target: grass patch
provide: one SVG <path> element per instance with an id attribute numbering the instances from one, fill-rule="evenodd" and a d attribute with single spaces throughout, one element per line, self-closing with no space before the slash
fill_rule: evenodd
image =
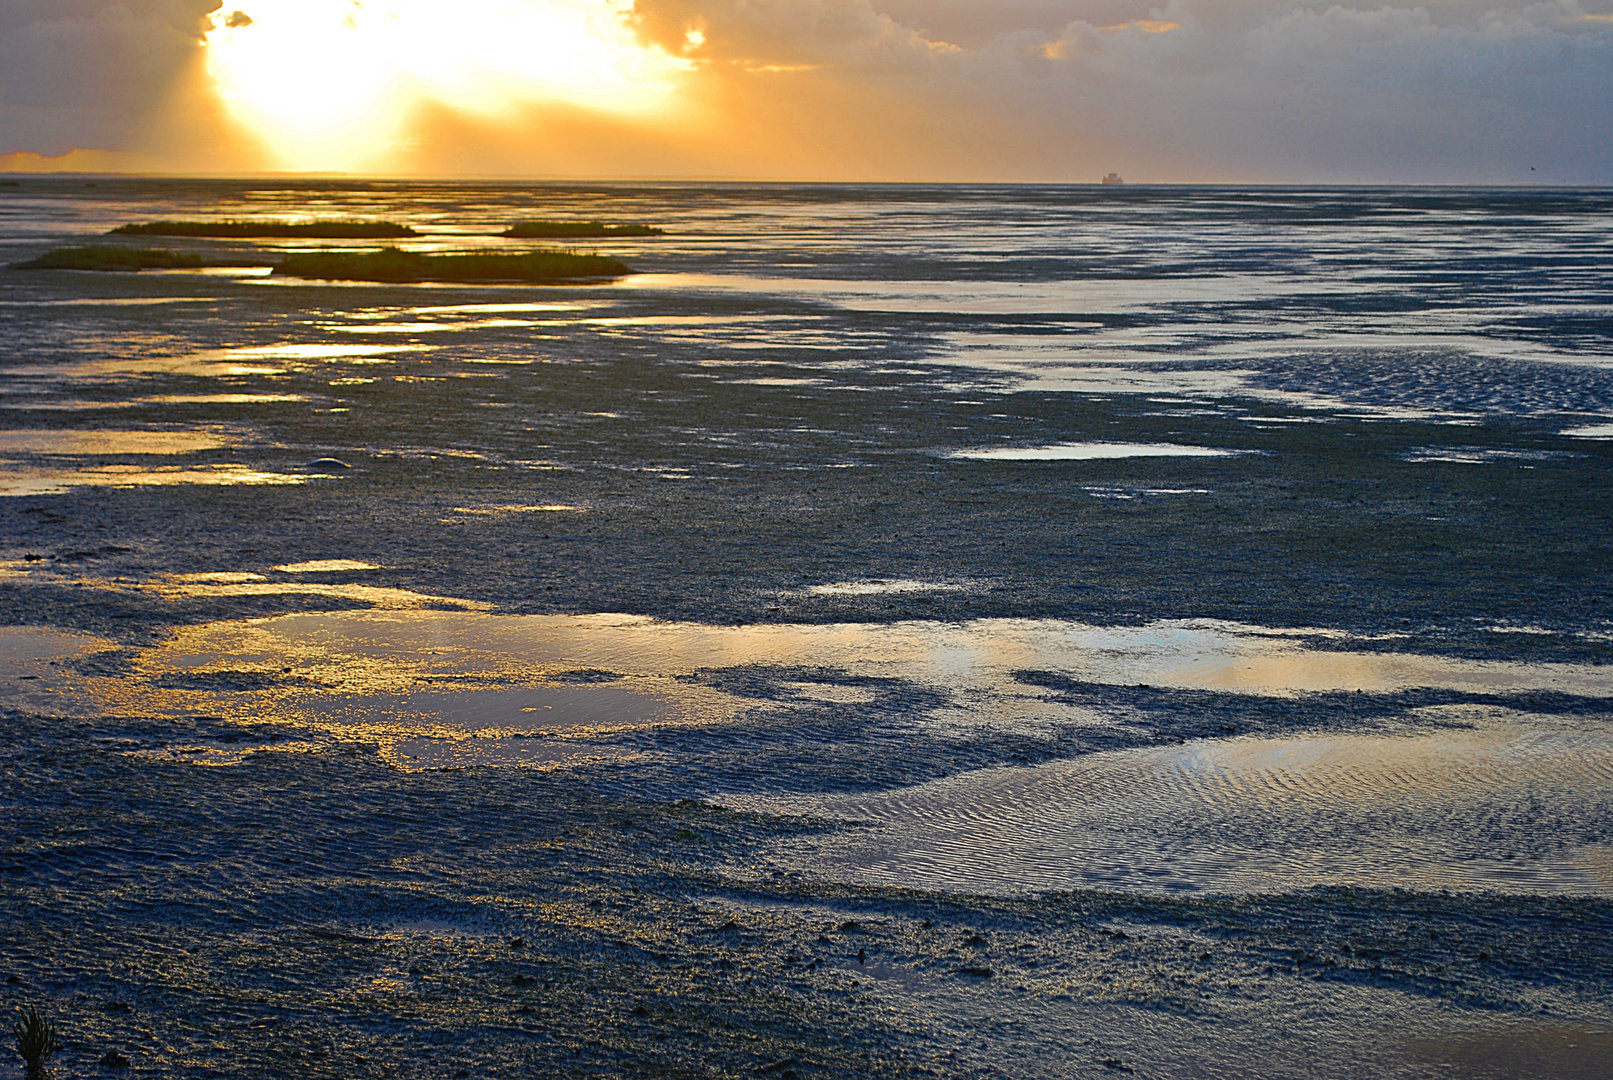
<path id="1" fill-rule="evenodd" d="M 129 224 L 112 230 L 110 235 L 125 235 L 235 239 L 261 238 L 376 239 L 406 238 L 418 235 L 413 228 L 388 222 L 355 220 L 299 223 L 246 221 L 235 220 L 216 222 L 169 221 Z"/>
<path id="2" fill-rule="evenodd" d="M 108 246 L 89 246 L 53 250 L 29 261 L 15 264 L 20 269 L 84 270 L 95 271 L 136 271 L 146 269 L 200 268 L 205 264 L 200 255 L 157 249 L 142 249 Z"/>
<path id="3" fill-rule="evenodd" d="M 608 224 L 595 220 L 581 221 L 537 220 L 518 222 L 510 226 L 502 235 L 507 238 L 524 239 L 567 239 L 656 236 L 665 234 L 663 229 L 641 224 Z"/>
<path id="4" fill-rule="evenodd" d="M 22 1012 L 13 1029 L 19 1055 L 24 1059 L 28 1080 L 42 1080 L 47 1074 L 46 1066 L 59 1048 L 60 1042 L 54 1025 L 42 1017 L 33 1007 L 29 1006 Z"/>
<path id="5" fill-rule="evenodd" d="M 387 248 L 377 252 L 329 252 L 289 257 L 276 266 L 274 274 L 305 278 L 399 283 L 416 282 L 549 282 L 588 278 L 618 277 L 635 272 L 619 260 L 608 256 L 557 251 L 546 251 L 515 254 L 469 254 L 425 255 Z"/>

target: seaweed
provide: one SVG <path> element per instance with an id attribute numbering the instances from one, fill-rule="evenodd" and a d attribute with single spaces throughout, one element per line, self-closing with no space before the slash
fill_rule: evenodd
<path id="1" fill-rule="evenodd" d="M 635 271 L 618 260 L 607 256 L 563 251 L 541 251 L 513 254 L 490 254 L 480 253 L 428 255 L 388 248 L 375 252 L 325 252 L 289 257 L 275 267 L 274 274 L 303 278 L 401 283 L 430 281 L 445 282 L 545 282 L 622 276 Z"/>
<path id="2" fill-rule="evenodd" d="M 501 236 L 518 239 L 564 239 L 663 236 L 665 231 L 657 227 L 640 224 L 607 224 L 596 220 L 578 221 L 550 220 L 519 221 L 508 227 Z"/>
<path id="3" fill-rule="evenodd" d="M 55 249 L 34 259 L 14 265 L 19 269 L 79 270 L 96 271 L 135 271 L 147 269 L 190 269 L 203 267 L 204 261 L 200 255 L 157 249 L 142 249 L 100 245 Z"/>
<path id="4" fill-rule="evenodd" d="M 385 239 L 415 237 L 418 233 L 411 227 L 388 222 L 355 220 L 307 222 L 303 223 L 234 220 L 213 222 L 164 220 L 146 223 L 127 224 L 112 230 L 108 235 L 130 235 L 230 239 L 276 238 L 339 239 Z"/>

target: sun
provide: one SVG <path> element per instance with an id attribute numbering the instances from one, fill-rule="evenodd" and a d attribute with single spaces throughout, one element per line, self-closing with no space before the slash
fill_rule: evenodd
<path id="1" fill-rule="evenodd" d="M 342 171 L 380 163 L 407 141 L 411 116 L 428 103 L 494 120 L 536 103 L 554 102 L 617 114 L 652 114 L 666 107 L 688 62 L 637 42 L 627 23 L 632 0 L 328 0 L 257 0 L 220 16 L 206 38 L 208 73 L 229 114 L 270 146 L 284 169 Z"/>

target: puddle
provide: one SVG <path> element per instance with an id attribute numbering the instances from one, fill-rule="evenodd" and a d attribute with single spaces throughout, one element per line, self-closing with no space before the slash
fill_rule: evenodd
<path id="1" fill-rule="evenodd" d="M 280 360 L 371 360 L 401 354 L 431 351 L 433 347 L 416 344 L 388 346 L 378 345 L 327 344 L 286 344 L 236 348 L 201 355 L 197 358 L 218 362 L 267 359 Z"/>
<path id="2" fill-rule="evenodd" d="M 168 575 L 168 580 L 184 584 L 238 584 L 250 582 L 261 582 L 267 580 L 264 575 L 248 572 L 224 571 L 222 572 L 199 572 Z"/>
<path id="3" fill-rule="evenodd" d="M 583 674 L 588 682 L 634 680 L 634 692 L 676 707 L 633 719 L 633 723 L 721 724 L 756 704 L 688 680 L 699 671 L 747 666 L 831 670 L 838 678 L 798 681 L 789 687 L 797 702 L 867 702 L 866 680 L 900 680 L 937 690 L 946 704 L 913 721 L 946 732 L 958 728 L 1044 729 L 1050 724 L 1092 722 L 1087 710 L 1050 699 L 1046 691 L 1015 678 L 1027 668 L 1096 683 L 1212 689 L 1263 696 L 1346 689 L 1385 691 L 1422 687 L 1501 692 L 1540 689 L 1613 697 L 1613 672 L 1591 666 L 1481 663 L 1439 657 L 1317 650 L 1297 631 L 1266 631 L 1222 623 L 1180 622 L 1108 629 L 1052 620 L 979 620 L 962 624 L 937 623 L 721 626 L 664 622 L 633 616 L 508 616 L 476 611 L 472 603 L 364 585 L 226 579 L 214 574 L 202 580 L 168 581 L 145 587 L 164 596 L 314 595 L 373 605 L 375 610 L 313 613 L 181 628 L 171 639 L 140 654 L 139 669 L 147 679 L 200 677 L 219 672 L 316 680 L 321 703 L 309 703 L 310 689 L 273 690 L 276 713 L 319 726 L 356 730 L 367 708 L 380 733 L 398 738 L 396 699 L 453 679 L 466 691 L 528 693 L 532 685 Z M 408 736 L 459 737 L 517 723 L 552 733 L 555 722 L 510 712 L 503 697 L 469 697 L 447 715 L 439 705 L 415 709 Z M 208 697 L 204 707 L 216 715 L 258 716 L 268 698 Z M 579 732 L 601 739 L 601 723 L 574 695 L 562 699 Z M 515 752 L 490 744 L 473 755 L 486 759 Z"/>
<path id="4" fill-rule="evenodd" d="M 412 334 L 462 332 L 479 329 L 498 329 L 529 328 L 550 324 L 553 320 L 492 319 L 425 322 L 334 324 L 321 328 L 331 332 L 359 334 Z"/>
<path id="5" fill-rule="evenodd" d="M 636 291 L 674 290 L 798 296 L 821 300 L 848 311 L 993 315 L 1064 314 L 1140 312 L 1189 304 L 1222 304 L 1264 298 L 1315 294 L 1323 291 L 1314 280 L 1286 275 L 1221 274 L 1192 277 L 1018 281 L 820 279 L 696 273 L 642 273 L 611 284 L 617 289 Z M 1337 284 L 1336 291 L 1358 294 L 1373 291 L 1374 287 L 1358 281 Z"/>
<path id="6" fill-rule="evenodd" d="M 1561 452 L 1478 447 L 1420 447 L 1407 451 L 1402 460 L 1413 463 L 1438 463 L 1485 464 L 1511 462 L 1537 462 L 1555 460 L 1576 456 Z"/>
<path id="7" fill-rule="evenodd" d="M 471 314 L 509 314 L 571 312 L 600 307 L 598 302 L 507 302 L 413 307 L 406 310 L 416 315 Z M 389 313 L 377 313 L 370 317 L 379 318 L 392 317 Z"/>
<path id="8" fill-rule="evenodd" d="M 301 369 L 312 363 L 339 363 L 361 365 L 394 363 L 398 355 L 429 350 L 427 345 L 388 346 L 359 344 L 325 345 L 321 344 L 285 345 L 204 350 L 178 355 L 146 355 L 85 360 L 59 364 L 36 364 L 13 367 L 2 373 L 6 377 L 54 381 L 116 381 L 164 376 L 189 376 L 203 378 L 230 378 L 283 375 L 293 368 Z"/>
<path id="9" fill-rule="evenodd" d="M 929 362 L 976 372 L 1024 391 L 1057 393 L 1170 395 L 1183 396 L 1197 405 L 1210 399 L 1247 395 L 1258 372 L 1252 370 L 1182 366 L 1185 346 L 1179 337 L 1163 327 L 1128 333 L 1102 332 L 1098 324 L 1085 324 L 1066 333 L 1037 335 L 967 332 L 941 336 L 942 351 L 925 358 Z"/>
<path id="10" fill-rule="evenodd" d="M 216 433 L 191 431 L 184 432 L 41 429 L 37 430 L 0 430 L 0 452 L 58 456 L 176 455 L 221 448 L 230 445 L 229 441 Z"/>
<path id="11" fill-rule="evenodd" d="M 185 485 L 218 486 L 254 485 L 300 485 L 318 477 L 258 470 L 242 465 L 223 464 L 190 468 L 178 467 L 146 468 L 131 465 L 94 467 L 71 470 L 0 470 L 0 497 L 14 497 L 64 494 L 77 487 L 126 488 Z"/>
<path id="12" fill-rule="evenodd" d="M 215 266 L 217 267 L 181 268 L 151 271 L 156 275 L 172 274 L 170 275 L 232 278 L 265 278 L 274 273 L 274 266 Z"/>
<path id="13" fill-rule="evenodd" d="M 991 894 L 1093 889 L 1169 893 L 1282 893 L 1321 885 L 1613 895 L 1613 847 L 1603 814 L 1613 796 L 1613 739 L 1604 733 L 1498 724 L 1487 730 L 1398 737 L 1346 735 L 1283 739 L 1236 738 L 1099 754 L 1033 767 L 974 771 L 916 787 L 868 795 L 733 797 L 722 801 L 739 808 L 861 822 L 863 829 L 790 845 L 787 855 L 809 872 L 854 883 Z"/>
<path id="14" fill-rule="evenodd" d="M 518 671 L 528 674 L 583 670 L 664 679 L 704 670 L 750 665 L 824 668 L 855 678 L 900 679 L 981 699 L 989 722 L 990 698 L 1019 698 L 1030 689 L 1014 677 L 1025 670 L 1054 672 L 1074 680 L 1124 686 L 1139 684 L 1271 696 L 1330 691 L 1395 692 L 1419 687 L 1479 693 L 1545 691 L 1613 698 L 1613 666 L 1478 661 L 1416 654 L 1314 649 L 1306 639 L 1337 632 L 1274 630 L 1206 620 L 1163 621 L 1134 627 L 1102 627 L 1060 620 L 984 619 L 973 621 L 716 626 L 621 615 L 496 615 L 470 610 L 418 610 L 433 603 L 475 604 L 392 590 L 295 582 L 234 585 L 163 586 L 271 592 L 318 589 L 337 595 L 395 595 L 410 601 L 410 610 L 327 612 L 186 627 L 151 655 L 154 663 L 192 666 L 190 658 L 240 656 L 312 658 L 335 672 L 354 662 L 384 659 L 403 672 L 414 662 L 442 672 Z"/>
<path id="15" fill-rule="evenodd" d="M 782 686 L 800 700 L 838 704 L 868 704 L 877 700 L 877 694 L 871 690 L 860 687 L 808 681 L 785 682 Z"/>
<path id="16" fill-rule="evenodd" d="M 1211 489 L 1195 488 L 1138 488 L 1109 485 L 1085 485 L 1081 489 L 1094 498 L 1122 501 L 1127 501 L 1139 498 L 1181 495 L 1191 495 L 1212 494 Z"/>
<path id="17" fill-rule="evenodd" d="M 583 508 L 565 504 L 504 504 L 481 507 L 454 507 L 452 512 L 461 514 L 494 516 L 506 514 L 565 512 L 581 512 Z"/>
<path id="18" fill-rule="evenodd" d="M 1072 460 L 1101 460 L 1146 457 L 1218 457 L 1231 456 L 1236 452 L 1222 449 L 1171 444 L 1116 443 L 1095 442 L 1056 444 L 1038 447 L 1011 447 L 958 451 L 947 456 L 959 459 L 978 460 L 1043 461 Z"/>
<path id="19" fill-rule="evenodd" d="M 678 716 L 672 702 L 661 696 L 613 685 L 589 686 L 563 686 L 417 691 L 390 698 L 367 695 L 310 698 L 299 703 L 298 708 L 332 723 L 385 726 L 394 729 L 489 738 L 514 736 L 577 739 L 637 730 L 674 720 Z"/>
<path id="20" fill-rule="evenodd" d="M 19 673 L 27 673 L 40 663 L 73 658 L 87 654 L 116 648 L 116 643 L 96 636 L 70 633 L 43 627 L 0 627 L 0 679 L 13 678 Z"/>
<path id="21" fill-rule="evenodd" d="M 64 299 L 48 299 L 44 298 L 0 301 L 0 307 L 45 307 L 50 308 L 67 307 L 142 307 L 189 304 L 211 304 L 216 302 L 212 297 L 117 297 L 109 298 L 87 297 Z"/>
<path id="22" fill-rule="evenodd" d="M 928 582 L 905 579 L 898 580 L 838 582 L 811 586 L 802 591 L 807 595 L 822 596 L 871 596 L 882 595 L 965 591 L 965 586 L 958 584 Z"/>
<path id="23" fill-rule="evenodd" d="M 164 581 L 140 587 L 171 599 L 201 595 L 212 597 L 237 596 L 318 596 L 367 604 L 378 610 L 405 611 L 429 607 L 455 609 L 486 610 L 491 606 L 478 602 L 418 593 L 407 589 L 349 584 L 337 584 L 300 581 L 267 581 L 260 575 L 207 574 L 193 578 L 188 575 L 175 576 Z"/>
<path id="24" fill-rule="evenodd" d="M 292 714 L 316 727 L 378 742 L 384 759 L 407 771 L 487 765 L 551 768 L 644 758 L 643 753 L 608 742 L 609 737 L 675 723 L 686 725 L 689 702 L 640 690 L 608 686 L 554 686 L 416 691 L 392 697 L 369 695 L 314 697 L 296 702 Z"/>
<path id="25" fill-rule="evenodd" d="M 208 394 L 181 394 L 159 395 L 136 399 L 129 403 L 133 405 L 152 404 L 253 404 L 306 402 L 309 398 L 300 394 L 224 393 Z"/>
<path id="26" fill-rule="evenodd" d="M 82 683 L 69 663 L 85 657 L 117 649 L 117 642 L 90 635 L 68 633 L 43 627 L 0 627 L 0 707 L 27 710 L 57 715 L 78 714 L 77 705 L 83 701 Z"/>
<path id="27" fill-rule="evenodd" d="M 55 398 L 17 398 L 0 402 L 0 408 L 21 410 L 62 412 L 133 408 L 151 405 L 234 405 L 306 402 L 308 397 L 297 394 L 216 393 L 212 394 L 173 394 L 105 401 Z"/>
<path id="28" fill-rule="evenodd" d="M 1101 627 L 1058 620 L 983 619 L 970 621 L 727 626 L 666 622 L 635 616 L 494 615 L 476 602 L 378 586 L 298 580 L 270 581 L 248 572 L 215 571 L 184 575 L 132 588 L 165 597 L 311 595 L 373 605 L 373 609 L 308 613 L 182 627 L 169 639 L 140 653 L 140 669 L 152 677 L 224 668 L 313 673 L 333 693 L 413 693 L 417 680 L 462 679 L 527 684 L 581 671 L 591 680 L 654 679 L 659 694 L 697 672 L 747 666 L 823 670 L 850 684 L 891 679 L 931 688 L 952 704 L 935 723 L 963 720 L 978 725 L 1012 722 L 1027 709 L 1084 722 L 1088 714 L 1017 678 L 1024 671 L 1047 672 L 1076 682 L 1205 690 L 1274 697 L 1332 691 L 1394 692 L 1416 688 L 1503 694 L 1542 691 L 1613 699 L 1613 666 L 1472 661 L 1459 658 L 1314 648 L 1321 631 L 1273 630 L 1203 620 L 1158 622 L 1137 627 Z"/>

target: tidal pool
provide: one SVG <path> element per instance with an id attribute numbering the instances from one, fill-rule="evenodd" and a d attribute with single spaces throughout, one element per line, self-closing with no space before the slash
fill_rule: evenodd
<path id="1" fill-rule="evenodd" d="M 1192 620 L 1108 628 L 1058 620 L 715 626 L 620 615 L 516 616 L 430 609 L 445 601 L 381 587 L 266 581 L 261 575 L 215 572 L 164 585 L 173 594 L 267 595 L 307 589 L 393 607 L 195 625 L 129 655 L 122 677 L 58 677 L 49 692 L 75 714 L 130 707 L 145 715 L 206 713 L 243 726 L 286 725 L 317 741 L 366 742 L 404 771 L 475 766 L 572 768 L 660 761 L 675 773 L 680 744 L 665 734 L 743 725 L 752 748 L 826 737 L 822 708 L 872 707 L 885 686 L 920 687 L 932 703 L 905 721 L 923 738 L 1054 737 L 1059 730 L 1110 730 L 1123 721 L 1048 689 L 1056 684 L 1167 688 L 1303 704 L 1311 695 L 1439 690 L 1472 695 L 1547 693 L 1613 701 L 1613 669 L 1593 665 L 1508 663 L 1368 650 L 1344 635 Z M 724 794 L 721 770 L 690 791 L 740 809 L 844 822 L 841 832 L 785 845 L 777 856 L 809 873 L 853 882 L 975 893 L 1015 893 L 1086 889 L 1155 892 L 1283 892 L 1323 885 L 1613 895 L 1613 730 L 1581 717 L 1523 713 L 1480 703 L 1405 707 L 1378 732 L 1317 730 L 1288 737 L 1203 738 L 1078 755 L 1027 767 L 966 769 L 927 783 L 862 793 Z M 237 746 L 195 755 L 178 746 L 152 751 L 217 765 L 241 759 Z M 281 572 L 369 569 L 354 559 L 278 567 Z M 22 651 L 87 649 L 64 637 Z M 753 678 L 780 679 L 778 694 L 746 689 Z M 742 753 L 727 768 L 735 780 L 746 774 Z"/>
<path id="2" fill-rule="evenodd" d="M 1613 699 L 1613 666 L 1495 661 L 1345 648 L 1352 640 L 1337 631 L 1263 628 L 1209 620 L 1176 620 L 1110 628 L 1063 620 L 983 619 L 965 622 L 715 625 L 664 621 L 633 615 L 501 615 L 467 611 L 410 610 L 326 612 L 180 628 L 170 641 L 144 654 L 154 667 L 197 667 L 251 657 L 254 663 L 278 663 L 281 657 L 320 661 L 337 677 L 353 663 L 386 657 L 401 672 L 416 664 L 436 670 L 557 672 L 604 670 L 619 676 L 672 677 L 700 670 L 751 666 L 824 668 L 850 676 L 908 680 L 946 691 L 1016 698 L 1042 692 L 1016 677 L 1023 671 L 1051 671 L 1070 679 L 1120 686 L 1142 685 L 1277 696 L 1340 691 L 1390 692 L 1421 687 L 1476 693 L 1552 692 Z"/>

